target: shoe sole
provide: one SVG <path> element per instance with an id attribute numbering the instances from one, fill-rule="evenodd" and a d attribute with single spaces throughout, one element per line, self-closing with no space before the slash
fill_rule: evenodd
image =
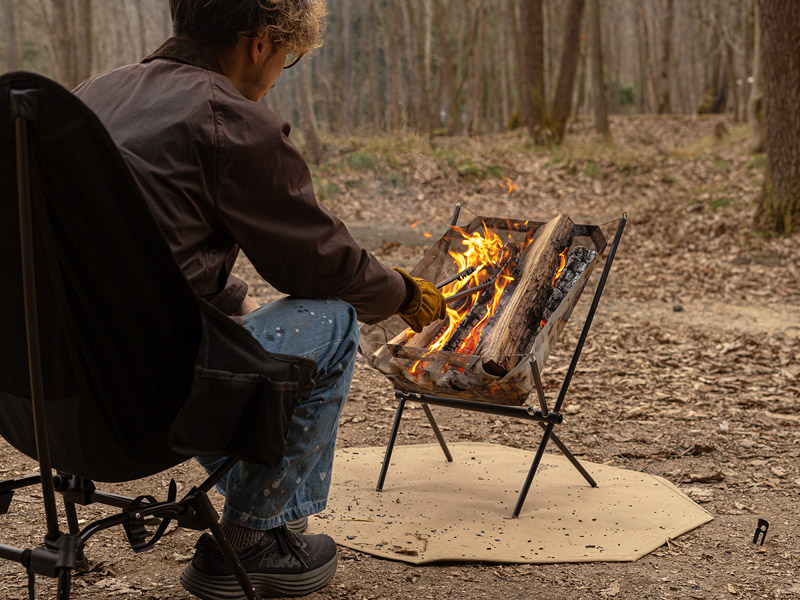
<path id="1" fill-rule="evenodd" d="M 331 581 L 335 574 L 338 562 L 338 553 L 329 562 L 312 571 L 296 574 L 281 574 L 247 573 L 253 585 L 261 597 L 291 597 L 307 595 L 324 587 Z M 181 574 L 180 581 L 185 589 L 202 600 L 238 600 L 247 598 L 234 575 L 216 576 L 207 575 L 197 570 L 191 562 Z"/>

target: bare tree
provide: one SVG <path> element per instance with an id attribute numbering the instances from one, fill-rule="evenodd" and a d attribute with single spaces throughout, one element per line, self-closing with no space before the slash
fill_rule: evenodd
<path id="1" fill-rule="evenodd" d="M 8 71 L 15 71 L 22 68 L 22 64 L 20 56 L 15 13 L 15 4 L 14 0 L 4 0 L 0 14 L 0 18 L 2 18 L 2 26 L 0 30 L 2 33 L 4 42 L 3 47 L 3 59 L 4 69 Z"/>
<path id="2" fill-rule="evenodd" d="M 645 96 L 645 89 L 649 93 L 649 97 L 653 103 L 648 106 L 654 106 L 656 102 L 656 92 L 653 60 L 650 45 L 650 38 L 647 15 L 643 1 L 639 0 L 639 7 L 642 41 L 643 46 L 642 51 L 643 55 L 642 60 L 646 66 L 645 75 L 646 73 L 646 82 L 642 86 L 642 92 Z"/>
<path id="3" fill-rule="evenodd" d="M 753 152 L 764 152 L 766 132 L 764 116 L 764 101 L 761 62 L 761 41 L 760 10 L 757 3 L 754 3 L 754 38 L 752 86 L 748 105 L 749 119 L 753 129 Z"/>
<path id="4" fill-rule="evenodd" d="M 318 132 L 316 115 L 314 110 L 312 84 L 312 71 L 313 61 L 308 61 L 308 64 L 304 64 L 299 70 L 297 76 L 300 80 L 299 100 L 300 116 L 303 126 L 303 133 L 305 141 L 305 155 L 310 162 L 314 164 L 319 164 L 324 159 L 324 149 Z"/>
<path id="5" fill-rule="evenodd" d="M 661 70 L 660 91 L 658 105 L 658 114 L 671 113 L 671 105 L 670 98 L 671 84 L 669 75 L 670 69 L 674 15 L 674 4 L 673 0 L 667 0 L 666 9 L 666 14 L 664 19 L 663 48 L 661 66 Z"/>
<path id="6" fill-rule="evenodd" d="M 580 43 L 581 23 L 585 0 L 570 0 L 567 9 L 564 31 L 564 38 L 558 81 L 553 99 L 552 110 L 552 128 L 553 138 L 556 143 L 560 143 L 565 133 L 566 123 L 571 111 L 572 94 L 580 51 Z"/>
<path id="7" fill-rule="evenodd" d="M 598 133 L 605 135 L 609 135 L 608 113 L 606 101 L 603 71 L 603 59 L 602 48 L 600 4 L 599 0 L 591 0 L 591 30 L 592 58 L 591 62 L 592 76 L 592 96 L 595 118 L 595 128 Z"/>
<path id="8" fill-rule="evenodd" d="M 800 146 L 800 3 L 795 0 L 760 0 L 759 7 L 761 34 L 761 65 L 763 72 L 765 107 L 767 164 L 764 182 L 754 224 L 759 228 L 789 234 L 797 231 L 800 226 L 800 155 L 797 151 Z"/>
<path id="9" fill-rule="evenodd" d="M 523 82 L 522 87 L 522 105 L 525 121 L 531 136 L 535 139 L 539 137 L 546 109 L 545 90 L 543 9 L 542 0 L 521 0 L 520 6 L 521 12 L 521 21 L 526 32 L 522 37 L 523 44 L 521 78 Z"/>

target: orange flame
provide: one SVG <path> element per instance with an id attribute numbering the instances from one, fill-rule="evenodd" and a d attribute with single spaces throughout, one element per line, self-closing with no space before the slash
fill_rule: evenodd
<path id="1" fill-rule="evenodd" d="M 418 220 L 416 221 L 410 225 L 411 228 L 415 228 L 416 227 L 423 222 L 421 221 L 423 220 Z"/>
<path id="2" fill-rule="evenodd" d="M 457 227 L 453 228 L 463 237 L 461 244 L 467 248 L 460 252 L 450 251 L 449 254 L 455 263 L 454 270 L 460 272 L 471 266 L 475 267 L 475 272 L 462 280 L 457 280 L 448 285 L 443 292 L 446 297 L 485 283 L 495 277 L 496 269 L 507 257 L 507 249 L 503 240 L 484 223 L 483 230 L 469 234 Z M 485 311 L 462 339 L 455 351 L 459 353 L 470 354 L 474 352 L 479 344 L 482 332 L 496 312 L 503 294 L 509 283 L 514 282 L 509 265 L 494 280 L 494 289 L 492 298 L 479 309 Z M 485 290 L 480 289 L 456 304 L 455 308 L 448 306 L 446 310 L 448 320 L 442 332 L 428 345 L 428 349 L 433 352 L 442 350 L 468 314 Z M 428 363 L 423 358 L 415 362 L 409 371 L 416 375 L 425 369 Z M 522 250 L 529 242 L 529 238 L 522 245 Z"/>
<path id="3" fill-rule="evenodd" d="M 566 265 L 567 260 L 566 255 L 569 247 L 565 247 L 563 251 L 559 255 L 560 264 L 555 274 L 553 279 L 552 286 L 555 287 L 559 278 L 560 278 Z"/>
<path id="4" fill-rule="evenodd" d="M 427 238 L 431 238 L 432 236 L 432 234 L 428 232 L 424 232 L 423 235 Z"/>
<path id="5" fill-rule="evenodd" d="M 505 181 L 508 187 L 508 193 L 509 195 L 514 192 L 519 190 L 519 186 L 510 179 L 511 178 L 505 177 Z"/>

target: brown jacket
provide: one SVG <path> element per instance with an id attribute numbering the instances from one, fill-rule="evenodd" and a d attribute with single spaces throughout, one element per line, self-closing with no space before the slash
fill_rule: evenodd
<path id="1" fill-rule="evenodd" d="M 400 275 L 382 264 L 353 240 L 343 223 L 316 200 L 308 167 L 288 137 L 291 127 L 263 104 L 246 99 L 222 72 L 213 55 L 202 46 L 184 38 L 172 38 L 144 61 L 92 77 L 77 88 L 74 93 L 98 115 L 127 161 L 180 266 L 198 293 L 228 315 L 237 310 L 247 292 L 247 284 L 230 274 L 240 247 L 262 277 L 281 292 L 304 298 L 341 298 L 354 306 L 362 322 L 377 322 L 397 312 L 405 300 L 406 286 Z"/>

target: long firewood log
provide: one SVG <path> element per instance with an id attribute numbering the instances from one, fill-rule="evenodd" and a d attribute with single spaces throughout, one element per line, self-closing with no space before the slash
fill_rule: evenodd
<path id="1" fill-rule="evenodd" d="M 545 224 L 537 231 L 535 240 L 526 248 L 520 261 L 519 273 L 513 295 L 492 329 L 482 351 L 484 370 L 498 376 L 503 376 L 515 367 L 527 351 L 536 332 L 552 288 L 553 279 L 559 265 L 559 254 L 573 242 L 573 223 L 570 218 L 562 214 Z"/>

